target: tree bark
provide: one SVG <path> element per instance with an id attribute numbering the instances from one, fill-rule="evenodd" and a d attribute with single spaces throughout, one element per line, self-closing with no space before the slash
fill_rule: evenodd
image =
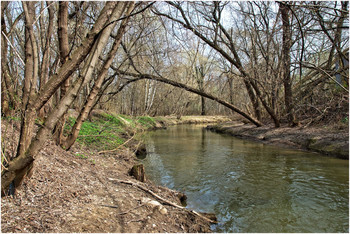
<path id="1" fill-rule="evenodd" d="M 134 165 L 130 171 L 130 175 L 134 177 L 135 177 L 135 179 L 141 182 L 146 182 L 146 178 L 144 166 L 143 164 L 137 164 L 139 165 Z"/>
<path id="2" fill-rule="evenodd" d="M 5 15 L 5 11 L 7 7 L 9 2 L 1 2 L 1 32 L 2 30 L 1 39 L 1 67 L 2 65 L 1 71 L 2 69 L 1 78 L 2 76 L 1 83 L 1 111 L 4 116 L 9 116 L 10 114 L 10 110 L 11 106 L 14 110 L 15 108 L 14 91 L 11 84 L 7 65 L 8 60 L 7 57 L 8 48 L 8 43 L 4 35 L 3 34 L 7 35 L 6 30 L 6 24 L 4 16 Z"/>
<path id="3" fill-rule="evenodd" d="M 41 67 L 40 78 L 40 85 L 39 90 L 41 89 L 48 80 L 49 73 L 50 57 L 50 51 L 51 38 L 53 34 L 54 12 L 53 6 L 49 6 L 53 3 L 51 1 L 47 1 L 46 4 L 48 8 L 49 22 L 47 30 L 46 39 L 46 41 L 43 50 L 43 55 Z M 47 105 L 46 105 L 40 109 L 39 114 L 39 118 L 44 119 L 45 115 L 48 111 L 49 111 L 50 107 L 47 102 Z"/>
<path id="4" fill-rule="evenodd" d="M 291 62 L 290 52 L 292 44 L 291 33 L 291 28 L 289 16 L 290 10 L 284 3 L 279 3 L 280 8 L 281 12 L 282 23 L 283 37 L 282 54 L 283 74 L 284 94 L 287 117 L 288 121 L 291 126 L 295 126 L 296 124 L 295 116 L 293 110 L 293 102 L 292 83 L 291 76 L 290 72 Z"/>
<path id="5" fill-rule="evenodd" d="M 62 66 L 68 59 L 69 55 L 69 51 L 68 28 L 68 1 L 60 1 L 59 3 L 58 18 L 58 31 L 57 31 L 59 42 L 60 62 Z M 57 145 L 61 145 L 64 140 L 64 136 L 63 133 L 64 127 L 66 120 L 66 112 L 58 122 L 55 128 L 55 132 L 54 136 Z M 63 83 L 60 88 L 60 99 L 62 99 L 65 95 L 70 85 L 70 77 L 68 77 Z"/>
<path id="6" fill-rule="evenodd" d="M 34 108 L 32 108 L 32 101 L 31 97 L 34 96 L 35 84 L 38 72 L 38 63 L 37 46 L 36 41 L 34 37 L 33 30 L 33 22 L 35 15 L 34 2 L 23 2 L 23 7 L 25 15 L 25 77 L 23 89 L 23 101 L 22 106 L 23 116 L 21 120 L 21 124 L 20 137 L 17 152 L 18 155 L 22 155 L 25 151 L 29 145 L 32 138 L 32 134 L 34 125 L 36 112 Z"/>

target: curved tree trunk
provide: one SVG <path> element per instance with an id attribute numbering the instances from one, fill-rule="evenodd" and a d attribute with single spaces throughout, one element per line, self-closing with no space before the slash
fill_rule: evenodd
<path id="1" fill-rule="evenodd" d="M 146 79 L 154 80 L 168 84 L 177 87 L 184 89 L 190 92 L 195 93 L 201 96 L 215 101 L 225 106 L 244 117 L 245 118 L 258 127 L 263 126 L 261 122 L 257 120 L 253 117 L 238 108 L 230 103 L 223 100 L 210 94 L 203 92 L 198 89 L 193 88 L 184 84 L 162 77 L 148 74 L 136 74 L 128 72 L 121 71 L 117 71 L 117 73 L 121 75 L 125 75 L 133 77 L 135 77 L 135 79 L 130 80 L 127 82 L 122 86 L 115 92 L 108 94 L 116 94 L 128 84 L 132 82 L 135 82 L 139 80 Z"/>

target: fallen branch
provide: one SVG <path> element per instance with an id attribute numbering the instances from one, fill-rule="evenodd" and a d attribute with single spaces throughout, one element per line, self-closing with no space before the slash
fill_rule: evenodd
<path id="1" fill-rule="evenodd" d="M 104 206 L 105 207 L 118 209 L 120 207 L 116 206 L 110 205 L 101 204 L 100 206 Z"/>
<path id="2" fill-rule="evenodd" d="M 128 210 L 124 212 L 119 213 L 116 215 L 122 215 L 127 214 L 131 211 L 139 208 L 143 206 L 144 206 L 144 204 L 140 204 L 142 205 L 139 205 Z"/>
<path id="3" fill-rule="evenodd" d="M 158 199 L 164 203 L 175 207 L 188 212 L 194 214 L 207 221 L 211 223 L 218 223 L 217 221 L 211 220 L 195 211 L 186 209 L 187 208 L 183 207 L 163 198 L 156 194 L 152 191 L 137 183 L 130 181 L 119 180 L 119 179 L 108 178 L 110 181 L 120 183 L 126 184 L 138 187 L 140 189 L 150 194 Z"/>
<path id="4" fill-rule="evenodd" d="M 139 142 L 138 143 L 134 152 L 133 151 L 134 155 L 138 150 L 139 147 L 141 143 L 141 141 Z"/>
<path id="5" fill-rule="evenodd" d="M 134 134 L 134 135 L 122 144 L 120 145 L 116 148 L 111 150 L 107 150 L 98 152 L 98 154 L 107 153 L 108 152 L 112 152 L 118 150 L 118 149 L 126 144 L 135 137 L 136 134 Z"/>
<path id="6" fill-rule="evenodd" d="M 109 137 L 111 136 L 99 135 L 80 135 L 76 138 L 87 137 Z"/>

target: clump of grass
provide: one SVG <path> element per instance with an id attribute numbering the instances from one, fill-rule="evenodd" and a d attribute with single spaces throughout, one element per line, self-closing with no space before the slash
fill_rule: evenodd
<path id="1" fill-rule="evenodd" d="M 80 153 L 76 153 L 75 156 L 76 156 L 83 159 L 87 159 L 89 157 L 84 155 L 85 154 Z"/>

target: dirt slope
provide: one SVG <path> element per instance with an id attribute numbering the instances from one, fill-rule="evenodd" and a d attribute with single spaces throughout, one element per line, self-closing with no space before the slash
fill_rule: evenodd
<path id="1" fill-rule="evenodd" d="M 135 163 L 135 157 L 131 151 L 125 148 L 113 154 L 98 155 L 94 149 L 84 148 L 76 144 L 68 153 L 55 145 L 52 141 L 48 140 L 45 147 L 36 158 L 35 171 L 30 179 L 26 179 L 23 185 L 14 198 L 10 197 L 3 197 L 1 203 L 1 232 L 8 232 L 149 232 L 210 232 L 210 224 L 203 219 L 193 214 L 171 206 L 163 205 L 167 212 L 162 214 L 158 208 L 144 202 L 145 198 L 158 200 L 148 193 L 134 186 L 114 182 L 109 179 L 131 180 L 130 181 L 138 182 L 127 174 L 130 169 Z M 158 195 L 180 205 L 179 199 L 176 192 L 166 188 L 157 186 L 148 181 L 142 185 Z M 3 133 L 13 135 L 13 131 L 17 131 L 15 126 L 12 132 L 2 124 L 2 129 L 8 129 Z M 11 138 L 7 138 L 6 147 L 14 145 Z"/>
<path id="2" fill-rule="evenodd" d="M 227 122 L 208 126 L 207 129 L 220 133 L 228 134 L 237 137 L 259 141 L 265 143 L 283 146 L 291 148 L 300 149 L 317 152 L 331 156 L 349 160 L 349 133 L 347 129 L 338 130 L 336 129 L 329 129 L 318 127 L 310 127 L 306 128 L 298 127 L 293 128 L 287 127 L 274 128 L 273 126 L 269 125 L 261 127 L 257 127 L 250 124 L 244 124 L 239 121 L 230 121 L 232 122 Z"/>

